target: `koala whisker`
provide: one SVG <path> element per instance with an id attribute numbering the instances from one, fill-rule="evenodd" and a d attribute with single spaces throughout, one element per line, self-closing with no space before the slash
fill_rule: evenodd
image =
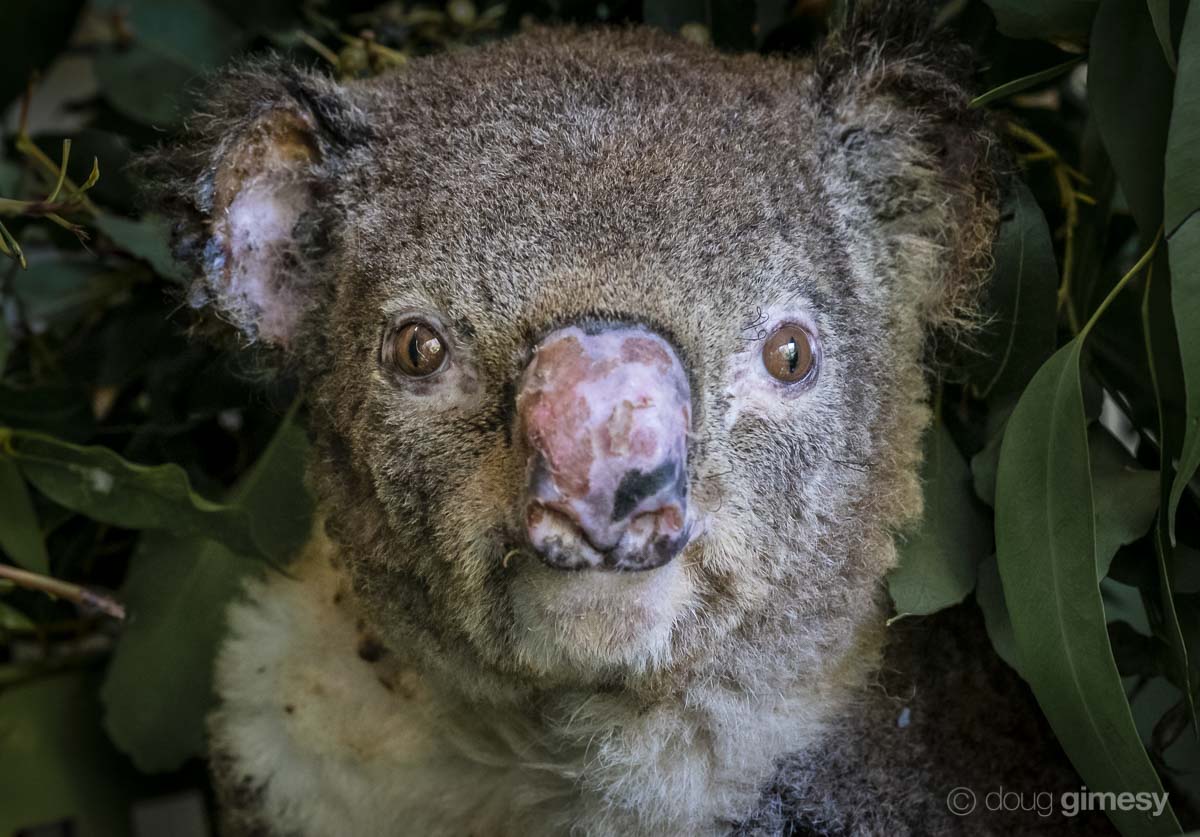
<path id="1" fill-rule="evenodd" d="M 828 460 L 835 464 L 841 465 L 845 467 L 863 472 L 869 472 L 874 468 L 874 464 L 867 462 L 855 461 L 837 460 Z"/>

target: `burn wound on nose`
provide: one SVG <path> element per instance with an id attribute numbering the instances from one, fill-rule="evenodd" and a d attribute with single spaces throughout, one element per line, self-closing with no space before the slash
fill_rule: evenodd
<path id="1" fill-rule="evenodd" d="M 656 367 L 658 372 L 664 375 L 669 374 L 672 369 L 672 358 L 658 341 L 648 337 L 628 337 L 623 340 L 621 347 L 621 359 L 626 362 L 636 362 Z"/>
<path id="2" fill-rule="evenodd" d="M 686 489 L 686 442 L 690 419 L 690 394 L 686 374 L 667 342 L 635 326 L 590 334 L 570 326 L 546 338 L 538 348 L 521 383 L 517 399 L 518 416 L 530 446 L 528 530 L 544 552 L 561 552 L 555 563 L 572 560 L 580 550 L 598 560 L 586 547 L 612 551 L 612 560 L 626 561 L 660 538 L 676 540 L 683 529 Z"/>
<path id="3" fill-rule="evenodd" d="M 627 471 L 621 479 L 616 491 L 612 516 L 613 521 L 622 519 L 632 513 L 641 501 L 656 494 L 664 487 L 676 479 L 678 464 L 675 460 L 668 460 L 649 472 L 633 469 Z"/>
<path id="4" fill-rule="evenodd" d="M 578 429 L 586 425 L 592 414 L 586 397 L 576 391 L 577 386 L 594 372 L 579 341 L 572 336 L 551 343 L 540 350 L 534 364 L 532 378 L 518 400 L 518 411 L 527 429 L 530 441 L 542 457 L 542 464 L 565 491 L 586 495 L 590 489 L 589 478 L 594 455 L 590 446 L 577 444 Z"/>

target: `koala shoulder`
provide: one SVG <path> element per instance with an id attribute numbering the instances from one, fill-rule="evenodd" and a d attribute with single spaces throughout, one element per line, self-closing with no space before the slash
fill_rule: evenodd
<path id="1" fill-rule="evenodd" d="M 993 652 L 978 610 L 970 602 L 928 617 L 903 620 L 892 627 L 883 665 L 873 684 L 831 724 L 824 742 L 812 751 L 783 758 L 755 816 L 737 829 L 737 835 L 797 834 L 848 835 L 982 835 L 1033 834 L 1114 835 L 1118 833 L 1103 813 L 1092 812 L 1066 817 L 1056 804 L 1062 792 L 1079 790 L 1080 781 L 1040 713 L 1028 687 Z M 989 811 L 987 794 L 999 792 L 1021 794 L 1026 810 Z M 960 816 L 951 811 L 951 803 L 974 805 L 971 813 Z M 1030 810 L 1040 800 L 1045 816 Z M 951 794 L 965 789 L 969 794 L 951 799 Z"/>

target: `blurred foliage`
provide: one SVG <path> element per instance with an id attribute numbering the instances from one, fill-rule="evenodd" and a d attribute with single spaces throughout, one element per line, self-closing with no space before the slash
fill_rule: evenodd
<path id="1" fill-rule="evenodd" d="M 0 62 L 0 106 L 5 109 L 0 161 L 0 638 L 0 830 L 73 816 L 82 834 L 127 833 L 131 801 L 202 782 L 203 715 L 212 703 L 210 669 L 225 604 L 244 578 L 285 560 L 305 532 L 311 505 L 300 482 L 305 440 L 293 412 L 294 384 L 257 375 L 247 361 L 189 337 L 180 299 L 184 273 L 168 254 L 166 219 L 136 215 L 136 187 L 125 173 L 130 154 L 164 138 L 196 102 L 197 79 L 237 55 L 274 49 L 343 79 L 398 70 L 412 57 L 501 37 L 533 21 L 650 23 L 726 50 L 804 52 L 844 15 L 851 0 L 652 0 L 407 3 L 369 0 L 22 0 L 6 6 Z M 990 108 L 1022 174 L 1005 207 L 984 333 L 936 383 L 937 421 L 926 442 L 927 521 L 901 542 L 902 564 L 890 581 L 898 618 L 931 613 L 975 595 L 997 652 L 1028 681 L 1067 752 L 1091 790 L 1167 790 L 1182 821 L 1200 806 L 1200 747 L 1195 705 L 1200 673 L 1200 266 L 1200 14 L 1184 0 L 951 0 L 939 14 L 979 55 L 978 106 Z M 1176 833 L 1176 821 L 1130 813 L 1114 817 L 1126 835 Z"/>

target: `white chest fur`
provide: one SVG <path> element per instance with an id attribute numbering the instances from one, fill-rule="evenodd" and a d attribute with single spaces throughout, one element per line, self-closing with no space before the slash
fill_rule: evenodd
<path id="1" fill-rule="evenodd" d="M 608 694 L 561 695 L 553 712 L 533 717 L 527 707 L 512 705 L 471 706 L 432 691 L 420 675 L 394 659 L 371 665 L 358 654 L 360 636 L 349 610 L 337 603 L 338 577 L 331 565 L 329 544 L 317 540 L 294 567 L 294 579 L 278 575 L 249 587 L 246 599 L 230 608 L 230 634 L 218 658 L 217 689 L 222 702 L 209 721 L 214 746 L 232 759 L 233 779 L 260 789 L 258 815 L 281 834 L 318 835 L 693 834 L 718 833 L 749 812 L 781 749 L 800 750 L 818 734 L 836 696 L 803 689 L 751 695 L 716 684 L 690 690 L 686 696 L 648 707 Z"/>

